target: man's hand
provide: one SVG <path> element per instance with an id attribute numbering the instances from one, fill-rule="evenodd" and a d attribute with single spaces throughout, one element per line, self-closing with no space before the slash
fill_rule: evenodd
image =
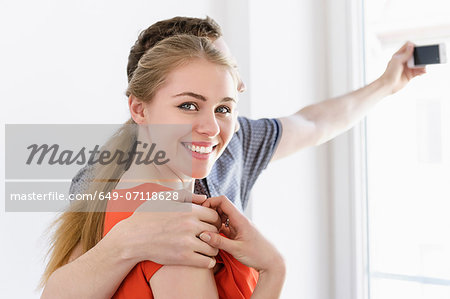
<path id="1" fill-rule="evenodd" d="M 407 66 L 407 62 L 413 54 L 414 44 L 410 42 L 407 42 L 393 55 L 384 73 L 380 78 L 385 85 L 388 86 L 391 93 L 395 93 L 404 87 L 411 79 L 415 77 L 426 73 L 425 67 L 421 68 L 416 68 L 412 69 Z"/>
<path id="2" fill-rule="evenodd" d="M 222 220 L 222 227 L 220 231 L 228 237 L 212 232 L 203 232 L 199 237 L 212 246 L 225 250 L 240 262 L 259 271 L 259 276 L 257 284 L 251 298 L 254 299 L 279 298 L 284 281 L 286 270 L 286 266 L 282 256 L 277 250 L 229 200 L 224 196 L 220 196 L 207 199 L 202 205 L 217 210 Z"/>
<path id="3" fill-rule="evenodd" d="M 81 243 L 78 244 L 71 256 L 69 263 L 57 269 L 50 277 L 40 298 L 111 298 L 129 271 L 139 262 L 143 260 L 150 260 L 163 264 L 175 264 L 209 268 L 214 267 L 217 250 L 196 237 L 204 230 L 217 231 L 221 220 L 215 211 L 198 205 L 205 201 L 207 197 L 200 195 L 194 195 L 186 191 L 172 191 L 178 193 L 178 201 L 148 201 L 141 205 L 133 215 L 126 219 L 117 223 L 103 239 L 83 255 Z M 158 205 L 164 203 L 164 208 Z"/>
<path id="4" fill-rule="evenodd" d="M 112 228 L 111 233 L 116 236 L 116 240 L 122 243 L 124 257 L 133 260 L 137 263 L 143 260 L 149 260 L 166 265 L 182 265 L 209 268 L 215 267 L 215 257 L 218 253 L 218 249 L 212 247 L 198 238 L 201 232 L 206 231 L 217 232 L 220 225 L 220 219 L 216 211 L 199 205 L 206 199 L 204 195 L 195 195 L 186 191 L 173 191 L 178 192 L 179 200 L 175 201 L 148 201 L 143 204 L 128 218 L 120 222 Z"/>
<path id="5" fill-rule="evenodd" d="M 220 230 L 226 237 L 222 236 L 216 232 L 205 231 L 199 236 L 202 240 L 213 246 L 226 251 L 232 255 L 242 263 L 250 267 L 263 271 L 274 269 L 283 270 L 284 266 L 284 262 L 282 256 L 277 250 L 256 228 L 234 205 L 233 203 L 224 196 L 208 198 L 202 205 L 208 207 L 217 211 L 222 220 L 222 226 Z"/>

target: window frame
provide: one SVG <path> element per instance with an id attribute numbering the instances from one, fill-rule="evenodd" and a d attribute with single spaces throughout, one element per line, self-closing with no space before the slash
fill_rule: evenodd
<path id="1" fill-rule="evenodd" d="M 339 136 L 329 142 L 331 216 L 331 228 L 333 249 L 332 254 L 332 293 L 335 298 L 362 299 L 369 299 L 369 276 L 367 196 L 366 161 L 366 134 L 365 119 L 363 121 L 346 133 Z M 329 96 L 333 97 L 352 91 L 365 85 L 364 54 L 364 0 L 329 0 L 327 4 L 328 13 L 329 67 Z M 342 70 L 347 70 L 344 75 Z"/>

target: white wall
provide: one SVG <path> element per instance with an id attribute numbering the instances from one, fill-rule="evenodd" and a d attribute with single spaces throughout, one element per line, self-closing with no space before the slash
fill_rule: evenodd
<path id="1" fill-rule="evenodd" d="M 330 298 L 329 213 L 326 145 L 316 148 L 306 149 L 291 157 L 272 163 L 257 182 L 252 195 L 253 205 L 253 219 L 261 230 L 279 247 L 286 259 L 288 267 L 287 279 L 283 292 L 283 298 Z M 327 52 L 325 36 L 325 1 L 298 1 L 292 0 L 266 1 L 250 0 L 250 33 L 251 59 L 250 69 L 251 109 L 253 117 L 276 117 L 288 115 L 309 104 L 323 100 L 327 97 L 327 75 L 326 60 Z"/>
<path id="2" fill-rule="evenodd" d="M 76 1 L 68 2 L 46 0 L 42 1 L 11 1 L 3 4 L 0 13 L 0 65 L 1 123 L 119 123 L 127 119 L 126 99 L 123 94 L 126 87 L 126 63 L 129 49 L 140 31 L 156 21 L 177 15 L 200 16 L 210 15 L 223 26 L 225 37 L 238 61 L 249 90 L 241 98 L 241 112 L 252 117 L 277 117 L 292 113 L 305 105 L 325 99 L 327 95 L 326 30 L 326 0 L 234 1 L 167 1 L 161 2 L 139 1 Z M 264 173 L 255 187 L 253 195 L 252 214 L 257 225 L 285 254 L 288 265 L 288 276 L 282 298 L 330 298 L 330 242 L 327 164 L 327 147 L 305 150 L 294 156 L 274 163 Z M 39 298 L 39 292 L 33 291 L 43 270 L 43 258 L 46 241 L 42 234 L 54 215 L 50 213 L 5 213 L 3 207 L 4 184 L 1 184 L 0 233 L 0 298 Z M 4 148 L 0 153 L 0 163 L 4 164 Z M 4 131 L 1 130 L 0 140 L 4 140 Z M 4 172 L 0 172 L 0 179 L 4 180 Z"/>
<path id="3" fill-rule="evenodd" d="M 19 1 L 2 1 L 0 12 L 0 52 L 0 83 L 1 105 L 0 114 L 2 125 L 6 123 L 122 123 L 129 117 L 124 93 L 126 86 L 126 66 L 129 49 L 136 39 L 139 32 L 158 20 L 180 15 L 203 17 L 208 14 L 214 17 L 210 1 L 130 1 L 59 1 L 55 0 Z M 0 188 L 0 298 L 39 298 L 40 293 L 34 290 L 43 271 L 43 258 L 47 244 L 44 232 L 55 215 L 51 213 L 4 213 L 4 183 Z M 4 149 L 2 145 L 0 160 L 4 170 Z M 4 171 L 1 171 L 0 178 L 4 182 Z M 4 132 L 2 128 L 0 140 L 4 140 Z"/>

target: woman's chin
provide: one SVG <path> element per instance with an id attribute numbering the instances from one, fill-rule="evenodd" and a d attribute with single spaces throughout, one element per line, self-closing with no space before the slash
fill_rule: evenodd
<path id="1" fill-rule="evenodd" d="M 205 168 L 201 169 L 192 169 L 192 178 L 197 179 L 202 179 L 206 177 L 210 172 L 210 170 L 208 169 L 204 169 Z"/>
<path id="2" fill-rule="evenodd" d="M 176 169 L 176 173 L 182 174 L 187 177 L 195 179 L 201 179 L 207 177 L 210 173 L 212 168 L 211 165 L 209 165 L 202 163 L 204 165 L 197 165 L 193 164 L 187 165 L 186 164 L 180 165 L 176 165 L 179 167 L 172 167 L 172 169 Z"/>

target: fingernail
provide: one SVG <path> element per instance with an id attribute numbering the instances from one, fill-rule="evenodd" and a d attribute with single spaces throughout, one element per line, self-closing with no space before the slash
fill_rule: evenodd
<path id="1" fill-rule="evenodd" d="M 210 269 L 214 267 L 216 263 L 216 262 L 215 258 L 212 258 L 209 264 L 208 268 L 210 268 Z"/>
<path id="2" fill-rule="evenodd" d="M 201 233 L 199 236 L 201 240 L 206 241 L 204 242 L 209 242 L 211 240 L 211 236 L 209 236 L 209 235 L 205 233 Z"/>

